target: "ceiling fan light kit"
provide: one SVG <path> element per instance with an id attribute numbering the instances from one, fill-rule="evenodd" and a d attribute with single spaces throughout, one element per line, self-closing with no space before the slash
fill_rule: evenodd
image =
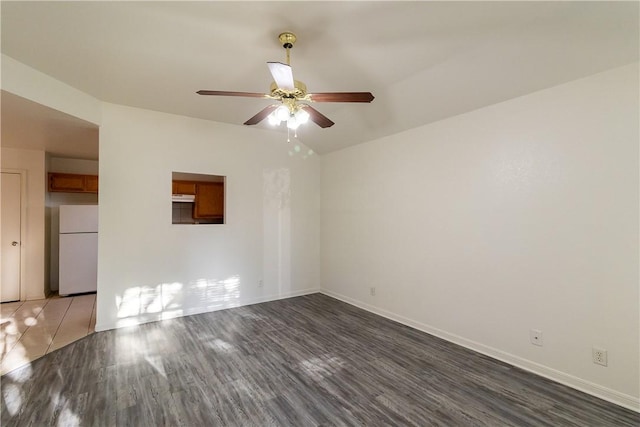
<path id="1" fill-rule="evenodd" d="M 287 128 L 294 131 L 301 125 L 310 120 L 322 128 L 330 127 L 335 123 L 307 103 L 314 102 L 350 102 L 369 103 L 373 101 L 374 97 L 370 92 L 342 92 L 308 93 L 306 85 L 302 82 L 294 79 L 290 62 L 290 50 L 298 39 L 292 32 L 284 32 L 279 35 L 278 39 L 286 51 L 286 63 L 274 62 L 267 63 L 270 72 L 274 80 L 270 87 L 270 92 L 267 94 L 244 92 L 201 90 L 196 93 L 201 95 L 252 97 L 280 101 L 282 104 L 273 104 L 266 107 L 244 123 L 246 125 L 255 125 L 265 119 L 272 125 L 277 126 L 286 121 Z"/>
<path id="2" fill-rule="evenodd" d="M 308 112 L 305 111 L 303 107 L 299 105 L 295 106 L 293 112 L 289 106 L 281 105 L 275 109 L 268 117 L 269 124 L 275 126 L 279 125 L 283 122 L 286 122 L 289 129 L 295 130 L 298 126 L 307 122 L 310 116 Z"/>

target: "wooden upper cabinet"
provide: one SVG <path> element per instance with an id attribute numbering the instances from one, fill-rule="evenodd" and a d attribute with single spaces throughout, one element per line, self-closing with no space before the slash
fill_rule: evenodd
<path id="1" fill-rule="evenodd" d="M 94 175 L 71 174 L 63 173 L 48 173 L 48 191 L 53 192 L 68 192 L 91 193 L 98 193 L 98 176 Z"/>
<path id="2" fill-rule="evenodd" d="M 196 183 L 189 181 L 172 181 L 172 194 L 192 195 L 196 195 Z"/>
<path id="3" fill-rule="evenodd" d="M 209 183 L 196 183 L 196 192 L 193 216 L 195 218 L 224 218 L 224 183 L 218 182 L 213 182 Z"/>
<path id="4" fill-rule="evenodd" d="M 94 175 L 86 175 L 85 178 L 85 190 L 88 192 L 94 193 L 98 193 L 98 176 Z"/>

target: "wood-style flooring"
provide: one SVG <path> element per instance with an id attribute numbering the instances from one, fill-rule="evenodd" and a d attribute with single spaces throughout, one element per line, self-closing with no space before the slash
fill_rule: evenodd
<path id="1" fill-rule="evenodd" d="M 640 426 L 640 414 L 622 408 L 320 294 L 305 296 L 93 334 L 2 377 L 2 426 L 215 426 L 406 426 Z"/>

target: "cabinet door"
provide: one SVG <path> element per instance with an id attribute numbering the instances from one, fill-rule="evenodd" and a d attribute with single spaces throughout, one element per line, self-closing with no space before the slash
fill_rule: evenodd
<path id="1" fill-rule="evenodd" d="M 48 173 L 48 191 L 53 192 L 69 192 L 92 193 L 98 193 L 98 175 L 69 174 L 65 173 Z"/>
<path id="2" fill-rule="evenodd" d="M 58 192 L 84 192 L 85 184 L 84 175 L 69 174 L 55 173 L 49 173 L 49 191 Z"/>
<path id="3" fill-rule="evenodd" d="M 173 194 L 194 195 L 196 194 L 196 183 L 187 181 L 173 181 Z"/>
<path id="4" fill-rule="evenodd" d="M 98 193 L 98 176 L 92 175 L 86 175 L 85 178 L 85 191 L 87 192 L 94 193 Z"/>
<path id="5" fill-rule="evenodd" d="M 198 183 L 196 186 L 196 191 L 194 211 L 194 218 L 222 218 L 224 215 L 224 183 Z"/>

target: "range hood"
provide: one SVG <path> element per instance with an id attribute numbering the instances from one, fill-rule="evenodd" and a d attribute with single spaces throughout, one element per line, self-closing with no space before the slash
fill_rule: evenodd
<path id="1" fill-rule="evenodd" d="M 172 202 L 174 202 L 193 203 L 195 200 L 195 195 L 193 195 L 173 194 L 172 197 Z"/>

